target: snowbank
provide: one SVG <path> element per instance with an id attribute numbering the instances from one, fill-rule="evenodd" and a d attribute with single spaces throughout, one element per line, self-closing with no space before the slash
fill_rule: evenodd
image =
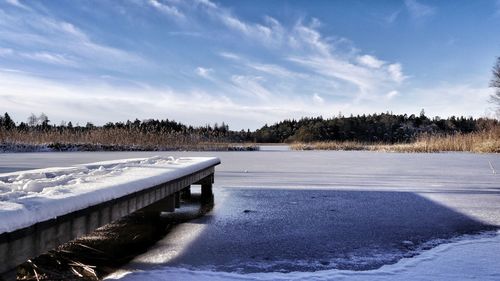
<path id="1" fill-rule="evenodd" d="M 174 157 L 152 157 L 144 158 L 117 160 L 64 167 L 43 169 L 12 173 L 0 174 L 0 233 L 9 232 L 43 221 L 113 199 L 178 178 L 220 163 L 219 159 L 215 157 L 183 157 L 175 159 Z"/>

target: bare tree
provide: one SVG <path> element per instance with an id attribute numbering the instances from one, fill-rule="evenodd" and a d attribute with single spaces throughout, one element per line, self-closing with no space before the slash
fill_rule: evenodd
<path id="1" fill-rule="evenodd" d="M 490 82 L 490 87 L 492 87 L 495 89 L 495 93 L 493 93 L 490 97 L 490 102 L 494 104 L 496 107 L 496 112 L 497 118 L 500 118 L 500 57 L 498 57 L 496 62 L 494 66 L 493 67 L 492 72 L 493 76 Z"/>
<path id="2" fill-rule="evenodd" d="M 37 125 L 38 121 L 38 117 L 32 113 L 31 114 L 28 118 L 28 122 L 27 120 L 29 126 L 33 127 L 33 126 Z"/>
<path id="3" fill-rule="evenodd" d="M 48 126 L 48 123 L 51 121 L 47 118 L 49 117 L 44 113 L 43 112 L 39 115 L 38 120 L 39 124 L 45 127 L 46 126 Z"/>

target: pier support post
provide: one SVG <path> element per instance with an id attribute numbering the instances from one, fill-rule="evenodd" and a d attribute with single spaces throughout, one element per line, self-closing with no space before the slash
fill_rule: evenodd
<path id="1" fill-rule="evenodd" d="M 212 188 L 214 179 L 213 174 L 203 179 L 199 182 L 201 185 L 201 203 L 204 204 L 213 204 L 214 202 L 214 197 Z"/>
<path id="2" fill-rule="evenodd" d="M 146 214 L 148 214 L 148 216 L 159 216 L 161 212 L 173 212 L 175 211 L 176 201 L 176 197 L 173 193 L 163 199 L 140 210 L 140 212 L 142 212 Z"/>
<path id="3" fill-rule="evenodd" d="M 175 208 L 180 208 L 180 197 L 181 199 L 180 193 L 182 192 L 178 191 L 180 192 L 176 192 L 174 193 L 175 201 Z"/>
<path id="4" fill-rule="evenodd" d="M 174 195 L 168 195 L 164 200 L 164 212 L 174 212 L 175 210 L 176 204 L 176 200 Z"/>
<path id="5" fill-rule="evenodd" d="M 185 200 L 187 200 L 191 198 L 191 188 L 192 187 L 188 186 L 183 189 L 182 188 L 181 194 L 181 198 Z"/>

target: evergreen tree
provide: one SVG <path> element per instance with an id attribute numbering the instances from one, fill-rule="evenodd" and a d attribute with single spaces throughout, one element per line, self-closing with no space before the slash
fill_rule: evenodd
<path id="1" fill-rule="evenodd" d="M 3 126 L 6 130 L 10 130 L 15 128 L 16 127 L 15 123 L 11 118 L 7 112 L 4 114 L 3 121 Z"/>

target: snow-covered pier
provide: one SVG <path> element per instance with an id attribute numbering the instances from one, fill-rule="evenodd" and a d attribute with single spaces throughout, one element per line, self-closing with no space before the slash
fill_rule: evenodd
<path id="1" fill-rule="evenodd" d="M 64 243 L 89 233 L 102 226 L 137 211 L 159 214 L 161 212 L 172 212 L 179 206 L 181 193 L 190 194 L 190 185 L 201 184 L 201 196 L 204 201 L 213 201 L 212 188 L 215 166 L 221 163 L 217 157 L 191 157 L 187 158 L 153 157 L 94 163 L 61 168 L 51 168 L 12 173 L 0 174 L 0 275 L 6 280 L 15 278 L 15 267 L 30 258 L 35 257 Z"/>

